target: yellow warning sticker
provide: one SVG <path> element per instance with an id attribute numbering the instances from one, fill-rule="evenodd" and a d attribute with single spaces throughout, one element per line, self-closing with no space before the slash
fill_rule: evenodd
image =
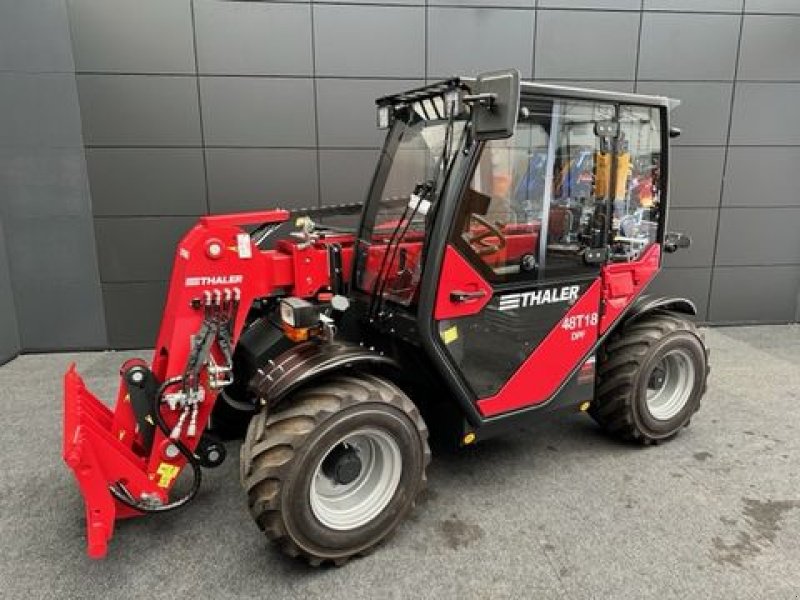
<path id="1" fill-rule="evenodd" d="M 445 344 L 447 345 L 457 340 L 458 338 L 458 331 L 457 326 L 452 326 L 441 333 L 442 338 Z"/>
<path id="2" fill-rule="evenodd" d="M 157 483 L 159 487 L 165 488 L 169 487 L 173 480 L 176 478 L 180 471 L 180 467 L 164 462 L 159 464 L 156 472 L 160 477 Z"/>

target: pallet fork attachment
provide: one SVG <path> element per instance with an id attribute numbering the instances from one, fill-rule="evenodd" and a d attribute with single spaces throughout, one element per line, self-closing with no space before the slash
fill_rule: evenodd
<path id="1" fill-rule="evenodd" d="M 86 516 L 88 555 L 93 558 L 102 558 L 106 554 L 108 543 L 113 534 L 115 519 L 136 516 L 140 513 L 118 503 L 109 490 L 109 486 L 119 481 L 125 481 L 130 488 L 146 490 L 158 496 L 164 495 L 146 475 L 144 460 L 136 455 L 114 435 L 112 430 L 114 417 L 112 411 L 90 392 L 72 363 L 65 375 L 64 384 L 63 458 L 74 474 L 85 504 Z"/>

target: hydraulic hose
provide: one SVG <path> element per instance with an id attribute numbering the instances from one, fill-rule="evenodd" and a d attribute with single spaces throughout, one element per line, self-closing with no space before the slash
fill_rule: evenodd
<path id="1" fill-rule="evenodd" d="M 120 483 L 109 488 L 112 495 L 123 504 L 142 513 L 161 513 L 171 511 L 183 507 L 193 499 L 199 490 L 202 480 L 202 475 L 200 462 L 194 454 L 181 440 L 174 439 L 171 441 L 185 458 L 192 469 L 193 475 L 192 487 L 183 497 L 163 505 L 146 505 L 134 499 L 128 490 Z M 162 398 L 167 389 L 172 386 L 183 382 L 183 377 L 178 376 L 167 380 L 162 383 L 154 397 L 151 411 L 157 426 L 168 439 L 171 435 L 171 431 L 164 421 L 160 409 Z"/>

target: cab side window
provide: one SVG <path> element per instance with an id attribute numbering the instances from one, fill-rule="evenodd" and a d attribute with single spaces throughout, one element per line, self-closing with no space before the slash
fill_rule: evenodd
<path id="1" fill-rule="evenodd" d="M 484 263 L 490 278 L 498 282 L 535 279 L 559 279 L 583 276 L 598 269 L 584 260 L 585 249 L 604 246 L 609 228 L 608 203 L 609 185 L 603 175 L 608 173 L 609 156 L 596 127 L 597 123 L 608 123 L 616 120 L 616 108 L 613 104 L 578 101 L 542 100 L 526 102 L 514 136 L 505 140 L 494 140 L 486 143 L 464 199 L 457 227 L 460 246 L 469 248 L 474 261 Z"/>
<path id="2" fill-rule="evenodd" d="M 660 112 L 654 108 L 622 105 L 619 112 L 619 135 L 616 141 L 617 161 L 617 188 L 613 197 L 613 248 L 616 257 L 632 260 L 638 257 L 657 237 L 661 201 L 660 194 L 661 137 Z"/>
<path id="3" fill-rule="evenodd" d="M 553 180 L 547 213 L 546 257 L 543 262 L 544 277 L 548 279 L 559 279 L 582 276 L 597 269 L 585 263 L 584 254 L 588 248 L 597 248 L 605 243 L 604 233 L 608 228 L 608 219 L 606 210 L 608 157 L 605 153 L 604 140 L 596 125 L 611 122 L 615 118 L 616 108 L 613 104 L 594 102 L 566 101 L 561 103 L 557 118 L 556 135 L 553 152 Z"/>
<path id="4" fill-rule="evenodd" d="M 547 159 L 550 140 L 550 130 L 553 102 L 545 101 L 527 107 L 527 117 L 520 119 L 514 135 L 506 140 L 493 140 L 486 143 L 471 180 L 470 186 L 463 200 L 457 227 L 458 236 L 462 246 L 469 247 L 473 255 L 490 269 L 495 278 L 500 280 L 513 279 L 520 275 L 535 276 L 538 266 L 539 240 L 543 210 L 544 195 L 547 183 Z"/>

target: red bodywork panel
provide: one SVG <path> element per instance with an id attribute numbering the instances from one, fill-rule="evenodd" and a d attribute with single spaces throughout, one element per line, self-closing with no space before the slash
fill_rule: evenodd
<path id="1" fill-rule="evenodd" d="M 612 263 L 605 266 L 602 271 L 604 308 L 600 323 L 600 334 L 605 333 L 657 274 L 660 268 L 661 250 L 660 245 L 652 244 L 637 261 L 622 263 Z"/>
<path id="2" fill-rule="evenodd" d="M 496 394 L 479 400 L 477 404 L 482 416 L 492 416 L 545 402 L 555 393 L 569 374 L 594 345 L 597 340 L 598 310 L 602 286 L 599 278 L 591 285 L 512 376 Z M 569 329 L 562 326 L 569 318 L 578 316 L 582 317 L 594 315 L 594 326 L 589 324 L 579 329 Z M 581 337 L 574 338 L 579 332 Z M 593 322 L 588 318 L 587 323 Z"/>
<path id="3" fill-rule="evenodd" d="M 597 342 L 599 336 L 606 332 L 656 275 L 660 264 L 660 246 L 653 243 L 638 260 L 624 263 L 610 263 L 603 267 L 600 277 L 591 285 L 506 383 L 496 395 L 479 399 L 477 405 L 482 415 L 488 417 L 546 402 L 554 395 L 572 371 Z M 571 318 L 596 314 L 600 314 L 595 325 L 576 330 L 565 325 Z M 577 340 L 572 337 L 578 330 L 583 332 Z"/>
<path id="4" fill-rule="evenodd" d="M 493 292 L 491 286 L 480 276 L 469 262 L 452 246 L 448 244 L 442 266 L 442 274 L 437 292 L 434 313 L 434 320 L 450 319 L 479 313 L 491 299 Z M 483 292 L 483 296 L 475 299 L 461 302 L 455 301 L 450 297 L 450 292 L 456 290 L 470 292 Z"/>
<path id="5" fill-rule="evenodd" d="M 192 346 L 192 338 L 200 329 L 205 313 L 201 303 L 239 296 L 238 304 L 228 303 L 235 315 L 230 340 L 235 347 L 253 300 L 280 291 L 288 295 L 311 297 L 330 288 L 328 241 L 341 243 L 345 278 L 349 277 L 353 253 L 353 236 L 334 236 L 318 242 L 280 240 L 274 250 L 259 250 L 240 226 L 264 223 L 282 223 L 290 217 L 286 210 L 269 211 L 204 217 L 184 237 L 177 247 L 168 293 L 151 368 L 159 382 L 183 374 Z M 136 499 L 146 494 L 167 503 L 170 490 L 186 462 L 181 455 L 171 458 L 165 454 L 170 442 L 157 427 L 150 454 L 145 453 L 125 384 L 121 382 L 114 412 L 110 410 L 87 389 L 73 365 L 65 374 L 64 389 L 63 458 L 74 473 L 86 505 L 88 553 L 93 559 L 104 556 L 117 519 L 141 514 L 119 502 L 109 493 L 109 485 L 122 482 Z M 204 370 L 200 380 L 205 396 L 198 406 L 196 434 L 190 437 L 184 427 L 181 439 L 190 450 L 195 449 L 205 428 L 218 392 L 208 385 L 208 375 Z M 176 425 L 180 411 L 163 406 L 162 415 L 170 429 Z M 215 344 L 210 353 L 218 364 L 223 364 L 224 356 Z"/>

